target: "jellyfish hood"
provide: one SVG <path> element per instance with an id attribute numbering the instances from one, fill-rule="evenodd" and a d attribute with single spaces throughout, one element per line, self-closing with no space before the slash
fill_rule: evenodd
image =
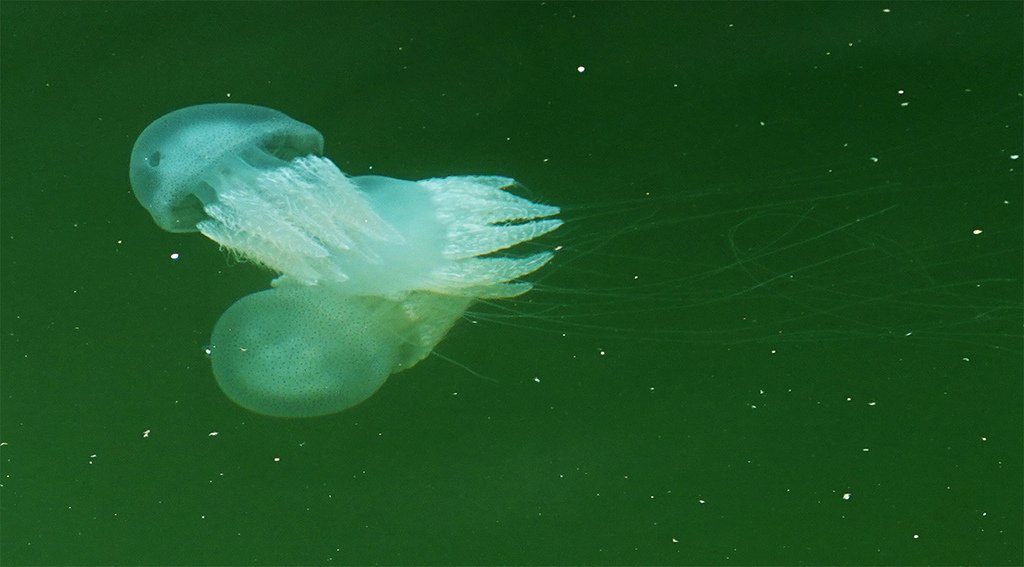
<path id="1" fill-rule="evenodd" d="M 137 198 L 161 228 L 173 232 L 195 232 L 197 223 L 207 217 L 203 206 L 215 198 L 213 189 L 206 180 L 221 170 L 233 167 L 232 161 L 243 160 L 257 167 L 276 161 L 286 162 L 298 156 L 319 155 L 323 152 L 323 137 L 316 129 L 273 109 L 247 104 L 220 103 L 193 106 L 170 113 L 151 123 L 139 136 L 133 148 L 130 161 L 130 181 Z"/>

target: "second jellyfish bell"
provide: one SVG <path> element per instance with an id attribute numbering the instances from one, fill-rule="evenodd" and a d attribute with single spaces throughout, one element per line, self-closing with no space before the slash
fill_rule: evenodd
<path id="1" fill-rule="evenodd" d="M 529 291 L 531 284 L 518 280 L 545 265 L 553 257 L 549 251 L 522 256 L 492 255 L 551 231 L 562 225 L 557 207 L 534 203 L 505 191 L 515 180 L 494 176 L 460 176 L 413 181 L 376 176 L 348 177 L 322 155 L 323 137 L 313 128 L 270 108 L 240 104 L 208 104 L 179 109 L 156 120 L 141 133 L 131 153 L 130 176 L 133 192 L 161 228 L 175 232 L 200 232 L 238 256 L 278 272 L 272 288 L 241 298 L 224 313 L 213 330 L 211 359 L 216 380 L 227 396 L 244 407 L 262 414 L 296 417 L 323 415 L 341 411 L 370 397 L 391 374 L 413 366 L 428 355 L 475 299 L 513 297 Z"/>

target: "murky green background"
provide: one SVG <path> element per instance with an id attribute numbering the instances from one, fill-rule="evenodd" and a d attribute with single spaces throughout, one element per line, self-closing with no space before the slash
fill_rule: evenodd
<path id="1" fill-rule="evenodd" d="M 0 6 L 2 277 L 0 562 L 5 565 L 620 564 L 1022 564 L 1022 9 L 1020 3 L 624 4 L 4 3 Z M 562 247 L 532 293 L 518 300 L 477 306 L 426 362 L 393 378 L 371 400 L 343 414 L 308 420 L 269 419 L 236 408 L 217 388 L 203 350 L 216 318 L 237 298 L 267 286 L 272 275 L 232 261 L 202 236 L 162 233 L 134 198 L 127 180 L 128 155 L 136 135 L 157 116 L 184 106 L 220 100 L 272 106 L 323 131 L 328 155 L 346 172 L 411 178 L 470 173 L 505 174 L 523 181 L 534 199 L 563 206 L 567 225 L 539 244 Z"/>

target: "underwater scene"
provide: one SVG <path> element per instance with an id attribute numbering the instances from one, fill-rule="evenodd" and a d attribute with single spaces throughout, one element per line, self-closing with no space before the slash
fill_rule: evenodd
<path id="1" fill-rule="evenodd" d="M 1024 562 L 1024 341 L 1023 10 L 1019 3 L 3 3 L 0 15 L 0 564 L 15 565 L 1018 565 Z"/>

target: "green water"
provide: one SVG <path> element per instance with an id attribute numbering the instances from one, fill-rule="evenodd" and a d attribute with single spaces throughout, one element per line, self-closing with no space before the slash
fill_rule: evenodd
<path id="1" fill-rule="evenodd" d="M 3 3 L 0 7 L 0 234 L 2 238 L 0 378 L 0 562 L 5 565 L 626 564 L 945 564 L 1022 564 L 1022 116 L 1022 9 L 1019 3 L 623 4 Z M 152 119 L 183 106 L 220 100 L 269 105 L 321 130 L 327 155 L 349 174 L 374 173 L 409 179 L 478 172 L 516 177 L 533 200 L 562 206 L 566 225 L 537 244 L 560 250 L 526 297 L 475 306 L 428 360 L 391 380 L 369 401 L 342 414 L 307 420 L 269 419 L 234 406 L 218 389 L 203 351 L 217 317 L 238 297 L 266 287 L 273 274 L 235 263 L 202 236 L 163 233 L 134 199 L 127 180 L 128 156 L 136 136 Z"/>

